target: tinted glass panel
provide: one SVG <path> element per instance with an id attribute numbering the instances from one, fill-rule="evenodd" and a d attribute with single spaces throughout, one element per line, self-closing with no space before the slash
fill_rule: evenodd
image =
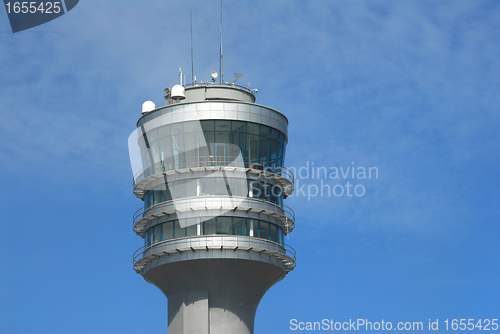
<path id="1" fill-rule="evenodd" d="M 153 205 L 154 205 L 161 202 L 161 192 L 156 190 L 154 191 L 153 192 L 154 197 L 153 201 Z"/>
<path id="2" fill-rule="evenodd" d="M 215 142 L 215 132 L 211 131 L 209 132 L 204 132 L 204 135 L 207 146 L 208 146 L 207 149 L 211 155 L 212 154 L 214 153 L 213 147 L 213 143 Z"/>
<path id="3" fill-rule="evenodd" d="M 252 134 L 259 135 L 259 128 L 260 128 L 259 124 L 249 122 L 247 125 L 248 133 Z"/>
<path id="4" fill-rule="evenodd" d="M 238 121 L 231 121 L 231 131 L 236 132 L 243 132 L 241 133 L 247 132 L 246 125 L 247 124 L 246 122 Z"/>
<path id="5" fill-rule="evenodd" d="M 231 217 L 217 217 L 217 234 L 225 234 L 230 235 L 231 233 Z"/>
<path id="6" fill-rule="evenodd" d="M 216 220 L 217 219 L 213 218 L 209 220 L 208 220 L 203 223 L 204 230 L 204 234 L 206 235 L 215 234 L 216 232 Z"/>
<path id="7" fill-rule="evenodd" d="M 186 235 L 186 230 L 185 228 L 181 228 L 180 223 L 178 220 L 175 220 L 174 223 L 174 234 L 175 238 L 179 238 L 187 236 Z"/>
<path id="8" fill-rule="evenodd" d="M 271 128 L 270 131 L 271 131 L 270 138 L 275 140 L 279 140 L 279 134 L 280 132 L 276 130 Z"/>
<path id="9" fill-rule="evenodd" d="M 215 234 L 226 235 L 238 235 L 243 236 L 256 237 L 284 244 L 284 237 L 283 230 L 278 226 L 268 222 L 240 217 L 231 217 L 221 216 L 219 217 L 210 219 L 200 224 L 200 231 L 201 235 L 211 235 Z M 198 218 L 190 218 L 188 219 L 176 220 L 157 225 L 149 229 L 145 234 L 145 243 L 146 247 L 163 240 L 169 240 L 173 238 L 175 233 L 175 238 L 180 238 L 188 236 L 194 236 L 198 235 Z"/>
<path id="10" fill-rule="evenodd" d="M 259 220 L 251 219 L 247 219 L 247 235 L 250 236 L 257 237 L 259 236 L 258 221 Z"/>
<path id="11" fill-rule="evenodd" d="M 269 159 L 270 165 L 277 165 L 277 142 L 273 140 L 271 140 L 270 143 L 270 149 L 269 153 L 270 161 Z"/>
<path id="12" fill-rule="evenodd" d="M 214 131 L 214 120 L 202 120 L 204 121 L 200 121 L 203 132 L 210 131 Z"/>
<path id="13" fill-rule="evenodd" d="M 158 225 L 154 227 L 154 230 L 153 243 L 160 242 L 162 239 L 162 225 Z"/>
<path id="14" fill-rule="evenodd" d="M 186 228 L 186 232 L 187 236 L 196 236 L 197 234 L 197 226 L 196 224 L 194 225 L 188 225 Z"/>
<path id="15" fill-rule="evenodd" d="M 169 189 L 168 190 L 168 186 L 166 186 L 166 190 L 164 190 L 162 195 L 163 201 L 168 201 L 172 200 L 172 196 Z"/>
<path id="16" fill-rule="evenodd" d="M 163 226 L 163 240 L 168 240 L 173 238 L 174 237 L 173 224 L 174 226 L 173 222 L 169 222 L 162 224 Z"/>
<path id="17" fill-rule="evenodd" d="M 270 141 L 266 139 L 265 140 L 261 139 L 259 143 L 258 159 L 263 161 L 267 161 L 269 160 L 268 155 L 269 151 L 269 147 Z"/>
<path id="18" fill-rule="evenodd" d="M 143 172 L 145 177 L 167 170 L 200 166 L 224 166 L 233 162 L 231 157 L 243 154 L 245 166 L 260 169 L 270 166 L 282 166 L 286 148 L 284 135 L 277 130 L 266 126 L 254 123 L 241 121 L 213 120 L 204 120 L 199 122 L 195 121 L 183 122 L 161 127 L 157 130 L 150 131 L 147 135 L 147 139 L 141 138 L 139 142 L 143 159 L 145 164 L 150 164 L 153 159 L 156 164 Z M 144 201 L 145 207 L 148 208 L 152 205 L 175 198 L 188 197 L 206 194 L 215 194 L 228 195 L 228 188 L 224 189 L 213 181 L 212 187 L 201 187 L 201 193 L 194 184 L 188 184 L 184 181 L 169 189 L 159 189 L 155 192 L 151 191 L 147 192 Z M 232 196 L 246 196 L 245 187 L 236 180 L 228 180 Z M 282 200 L 281 196 L 261 192 L 264 188 L 261 184 L 256 192 L 256 197 L 281 204 Z M 204 133 L 200 132 L 200 123 Z M 272 168 L 270 172 L 276 172 Z"/>
<path id="19" fill-rule="evenodd" d="M 231 143 L 230 136 L 231 138 L 231 134 L 230 132 L 226 132 L 219 131 L 215 132 L 215 142 L 218 143 Z"/>
<path id="20" fill-rule="evenodd" d="M 270 235 L 269 230 L 269 226 L 270 224 L 266 222 L 260 221 L 259 227 L 259 231 L 260 233 L 259 237 L 263 239 L 267 239 L 268 240 Z"/>
<path id="21" fill-rule="evenodd" d="M 232 235 L 246 235 L 246 218 L 234 217 L 233 216 L 232 231 Z"/>
<path id="22" fill-rule="evenodd" d="M 272 224 L 270 224 L 270 239 L 271 241 L 275 241 L 276 243 L 277 239 L 277 229 L 276 225 Z"/>
<path id="23" fill-rule="evenodd" d="M 259 182 L 259 199 L 266 200 L 268 200 L 269 191 L 269 187 L 264 183 Z"/>
<path id="24" fill-rule="evenodd" d="M 249 139 L 249 150 L 250 155 L 249 157 L 251 161 L 256 160 L 258 160 L 258 156 L 259 152 L 258 153 L 259 145 L 259 137 L 256 135 L 248 135 Z"/>
<path id="25" fill-rule="evenodd" d="M 269 138 L 270 136 L 270 128 L 264 125 L 260 125 L 260 136 L 265 138 Z"/>
<path id="26" fill-rule="evenodd" d="M 283 232 L 280 227 L 279 229 L 278 227 L 278 243 L 282 245 L 283 243 Z"/>
<path id="27" fill-rule="evenodd" d="M 219 131 L 229 132 L 231 129 L 231 121 L 227 120 L 215 120 L 215 130 L 216 132 Z"/>

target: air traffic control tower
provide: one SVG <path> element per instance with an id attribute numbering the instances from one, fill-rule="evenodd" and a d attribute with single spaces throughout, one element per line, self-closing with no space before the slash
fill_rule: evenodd
<path id="1" fill-rule="evenodd" d="M 285 236 L 293 230 L 295 222 L 294 213 L 282 201 L 293 192 L 294 176 L 284 165 L 288 120 L 283 114 L 269 107 L 255 104 L 255 90 L 229 83 L 215 82 L 216 72 L 212 72 L 213 81 L 182 85 L 182 73 L 181 84 L 165 90 L 166 105 L 158 108 L 150 101 L 145 102 L 136 130 L 128 140 L 134 177 L 134 192 L 145 204 L 134 214 L 133 225 L 134 231 L 143 238 L 145 245 L 134 254 L 133 263 L 135 271 L 161 290 L 168 299 L 168 334 L 254 334 L 254 319 L 259 302 L 269 288 L 282 279 L 295 267 L 295 251 L 285 243 Z"/>

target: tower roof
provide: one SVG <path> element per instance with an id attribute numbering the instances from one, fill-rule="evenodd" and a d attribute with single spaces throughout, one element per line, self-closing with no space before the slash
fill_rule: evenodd
<path id="1" fill-rule="evenodd" d="M 165 89 L 165 93 L 164 97 L 166 100 L 166 105 L 185 103 L 208 101 L 235 101 L 251 103 L 255 103 L 256 98 L 252 90 L 245 87 L 233 84 L 217 83 L 194 83 L 183 86 L 185 89 L 185 96 L 181 99 L 177 98 L 175 94 L 173 94 L 174 88 L 179 85 L 174 86 L 172 89 Z"/>

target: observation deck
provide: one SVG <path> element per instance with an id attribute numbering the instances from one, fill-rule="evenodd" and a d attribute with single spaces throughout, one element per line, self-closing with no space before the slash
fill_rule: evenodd
<path id="1" fill-rule="evenodd" d="M 189 213 L 189 217 L 217 216 L 224 212 L 241 212 L 244 216 L 253 217 L 252 213 L 269 216 L 277 219 L 282 224 L 285 236 L 295 228 L 295 214 L 293 210 L 285 205 L 280 206 L 263 200 L 239 196 L 202 196 L 185 198 L 160 203 L 147 209 L 141 208 L 134 213 L 133 228 L 138 235 L 143 236 L 146 229 L 153 224 L 149 224 L 165 216 L 177 215 L 180 213 Z"/>
<path id="2" fill-rule="evenodd" d="M 274 165 L 268 166 L 268 162 L 263 160 L 247 159 L 243 159 L 235 165 L 233 162 L 239 157 L 221 156 L 202 156 L 175 160 L 168 165 L 163 162 L 156 163 L 152 166 L 138 172 L 133 179 L 133 189 L 134 193 L 138 198 L 143 199 L 146 191 L 152 189 L 156 185 L 158 180 L 162 180 L 166 177 L 173 175 L 201 171 L 220 171 L 224 167 L 260 177 L 276 181 L 283 189 L 285 193 L 285 198 L 293 192 L 294 186 L 294 176 L 292 172 L 285 167 L 278 167 Z"/>
<path id="3" fill-rule="evenodd" d="M 134 270 L 141 275 L 148 265 L 155 265 L 171 263 L 179 261 L 220 258 L 265 261 L 282 267 L 288 272 L 292 270 L 295 266 L 296 257 L 295 250 L 290 246 L 285 244 L 281 245 L 275 242 L 243 236 L 210 235 L 208 236 L 199 236 L 175 239 L 159 242 L 148 247 L 144 246 L 136 251 L 133 256 Z M 159 258 L 163 256 L 166 256 L 161 260 Z"/>

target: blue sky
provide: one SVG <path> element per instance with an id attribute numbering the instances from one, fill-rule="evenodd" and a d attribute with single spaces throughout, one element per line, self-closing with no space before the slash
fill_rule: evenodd
<path id="1" fill-rule="evenodd" d="M 378 167 L 378 179 L 298 179 L 305 191 L 321 184 L 361 184 L 367 192 L 362 196 L 317 196 L 309 199 L 296 193 L 284 202 L 296 212 L 296 228 L 287 241 L 297 252 L 297 268 L 265 294 L 256 316 L 255 333 L 290 333 L 289 320 L 307 321 L 365 319 L 372 321 L 439 321 L 441 332 L 446 319 L 500 319 L 499 149 L 500 145 L 500 2 L 491 1 L 224 1 L 224 73 L 228 82 L 235 72 L 242 73 L 258 91 L 256 102 L 282 111 L 290 120 L 286 164 L 297 169 L 312 163 L 317 167 Z M 132 270 L 132 254 L 143 242 L 132 230 L 132 215 L 143 203 L 133 195 L 127 141 L 146 99 L 161 105 L 164 88 L 177 83 L 179 66 L 191 77 L 189 11 L 193 9 L 194 64 L 198 80 L 208 81 L 212 70 L 219 70 L 219 1 L 81 1 L 70 13 L 38 27 L 12 35 L 5 10 L 0 9 L 0 137 L 2 229 L 0 236 L 0 333 L 166 333 L 166 297 Z"/>

